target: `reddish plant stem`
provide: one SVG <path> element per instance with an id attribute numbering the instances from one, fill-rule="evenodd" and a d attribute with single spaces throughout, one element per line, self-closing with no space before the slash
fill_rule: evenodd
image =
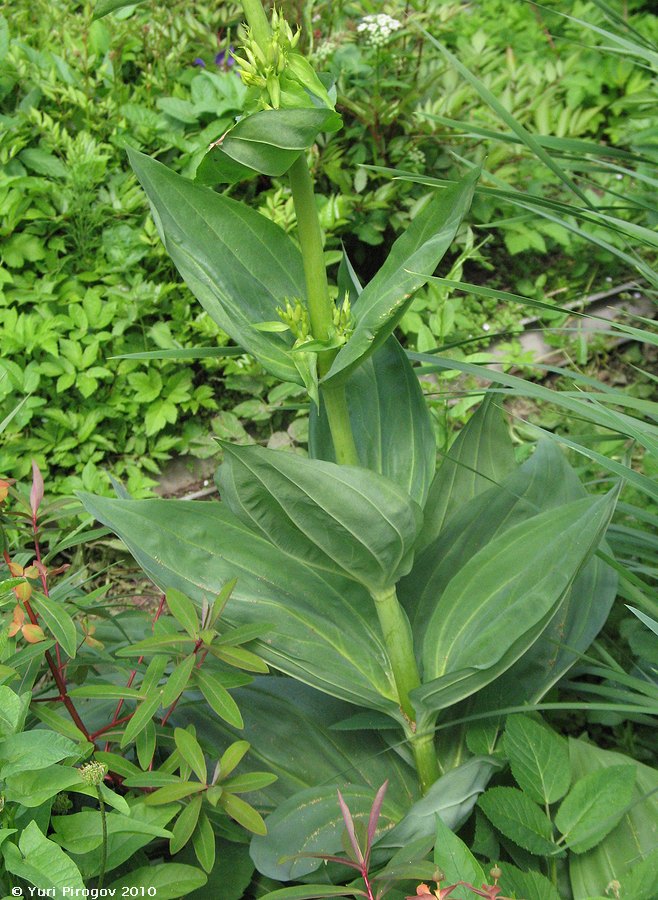
<path id="1" fill-rule="evenodd" d="M 117 724 L 120 713 L 124 703 L 123 697 L 118 702 L 112 719 L 107 730 Z M 155 625 L 163 611 L 166 598 L 162 593 L 158 608 L 152 622 L 152 632 L 154 629 Z M 132 670 L 126 686 L 131 687 L 138 671 L 138 666 L 144 661 L 144 656 L 140 656 L 137 662 L 137 666 Z M 110 742 L 108 741 L 105 746 L 105 752 L 109 750 Z"/>
<path id="2" fill-rule="evenodd" d="M 172 704 L 164 716 L 161 721 L 161 726 L 164 726 L 174 711 L 180 699 L 181 693 Z M 193 649 L 193 654 L 197 655 L 198 651 L 202 645 L 202 640 L 197 640 Z M 197 663 L 195 668 L 200 668 L 206 656 L 208 651 L 206 650 Z"/>
<path id="3" fill-rule="evenodd" d="M 41 560 L 40 545 L 38 538 L 37 519 L 36 513 L 32 514 L 32 526 L 34 538 L 35 555 L 37 561 L 40 578 L 44 595 L 49 598 L 46 573 Z M 62 681 L 66 686 L 66 670 L 62 663 L 60 648 L 59 643 L 55 643 L 55 649 L 58 669 L 62 677 Z"/>
<path id="4" fill-rule="evenodd" d="M 128 721 L 133 717 L 133 713 L 130 713 L 102 727 L 94 732 L 90 735 L 90 739 L 96 740 L 100 736 L 110 730 L 114 727 L 123 724 Z"/>
<path id="5" fill-rule="evenodd" d="M 93 743 L 93 740 L 77 711 L 71 699 L 67 693 L 67 688 L 60 671 L 49 651 L 45 650 L 45 656 L 46 662 L 52 674 L 59 692 L 59 697 L 55 698 L 50 698 L 63 702 L 71 718 L 76 726 L 85 737 L 88 740 Z M 31 606 L 29 601 L 24 601 L 24 607 L 32 624 L 37 625 L 38 619 Z M 4 558 L 8 566 L 11 563 L 11 559 L 5 547 L 3 554 Z"/>

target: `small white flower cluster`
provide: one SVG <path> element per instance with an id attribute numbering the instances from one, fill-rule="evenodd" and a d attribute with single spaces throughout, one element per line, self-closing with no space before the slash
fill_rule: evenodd
<path id="1" fill-rule="evenodd" d="M 387 43 L 392 33 L 398 30 L 402 27 L 402 23 L 396 19 L 386 14 L 377 14 L 375 15 L 365 15 L 357 26 L 357 32 L 363 35 L 368 44 L 374 47 L 382 46 Z"/>

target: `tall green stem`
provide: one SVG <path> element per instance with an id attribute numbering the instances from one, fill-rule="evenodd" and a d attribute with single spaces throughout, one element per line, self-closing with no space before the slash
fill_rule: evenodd
<path id="1" fill-rule="evenodd" d="M 415 730 L 415 712 L 409 696 L 410 692 L 421 684 L 415 658 L 412 635 L 408 620 L 399 603 L 396 592 L 394 587 L 372 595 L 393 671 L 400 706 L 408 722 L 407 732 L 413 752 L 421 787 L 424 793 L 436 781 L 440 774 L 434 744 L 434 732 L 418 734 Z"/>
<path id="2" fill-rule="evenodd" d="M 261 0 L 242 0 L 242 4 L 246 20 L 251 30 L 252 36 L 262 49 L 265 49 L 269 41 L 271 33 L 270 25 L 262 5 Z"/>

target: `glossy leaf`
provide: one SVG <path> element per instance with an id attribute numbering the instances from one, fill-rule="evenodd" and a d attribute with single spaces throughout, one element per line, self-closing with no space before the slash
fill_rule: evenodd
<path id="1" fill-rule="evenodd" d="M 550 442 L 540 442 L 532 457 L 503 480 L 499 487 L 491 487 L 464 504 L 453 516 L 438 538 L 417 557 L 411 574 L 399 584 L 399 595 L 407 610 L 418 640 L 422 639 L 437 602 L 452 578 L 474 555 L 496 537 L 544 510 L 548 510 L 587 496 L 578 478 L 557 446 Z M 477 694 L 476 705 L 480 711 L 508 706 L 514 702 L 538 701 L 587 648 L 605 622 L 615 597 L 616 579 L 612 570 L 597 559 L 592 559 L 578 575 L 569 593 L 539 638 L 516 664 Z"/>
<path id="2" fill-rule="evenodd" d="M 224 747 L 222 774 L 228 774 L 231 766 L 240 763 L 239 773 L 252 773 L 265 769 L 277 775 L 277 781 L 257 791 L 250 799 L 260 809 L 270 809 L 279 805 L 299 790 L 319 785 L 350 783 L 367 785 L 373 798 L 382 783 L 389 779 L 387 794 L 396 807 L 407 809 L 417 797 L 417 782 L 412 763 L 399 754 L 405 749 L 391 750 L 380 734 L 362 729 L 359 733 L 334 731 L 332 726 L 350 713 L 354 707 L 286 677 L 255 678 L 254 684 L 237 690 L 235 695 L 244 716 L 244 728 L 238 735 L 246 737 L 250 745 L 246 757 L 246 741 L 235 742 L 236 731 L 214 716 L 205 703 L 188 701 L 178 707 L 183 722 L 194 718 L 200 742 L 218 753 Z"/>
<path id="3" fill-rule="evenodd" d="M 194 674 L 195 680 L 204 697 L 210 706 L 218 716 L 238 728 L 242 728 L 243 722 L 239 708 L 218 677 L 204 669 L 197 669 Z"/>
<path id="4" fill-rule="evenodd" d="M 218 480 L 223 499 L 243 522 L 255 531 L 259 532 L 282 551 L 322 570 L 334 571 L 338 568 L 374 592 L 391 586 L 411 568 L 411 551 L 422 521 L 420 508 L 399 488 L 384 477 L 360 468 L 301 458 L 288 452 L 269 450 L 255 446 L 224 445 L 224 462 L 219 471 Z"/>
<path id="5" fill-rule="evenodd" d="M 311 146 L 321 131 L 336 131 L 341 125 L 341 117 L 329 108 L 307 108 L 303 109 L 272 109 L 260 111 L 241 119 L 203 159 L 196 173 L 196 180 L 204 184 L 214 185 L 223 182 L 232 183 L 260 173 L 271 176 L 280 176 L 285 174 L 300 154 Z"/>
<path id="6" fill-rule="evenodd" d="M 549 510 L 515 526 L 492 540 L 460 569 L 437 601 L 425 635 L 423 661 L 426 684 L 414 692 L 419 701 L 434 709 L 441 709 L 467 696 L 491 681 L 512 664 L 537 638 L 558 607 L 579 571 L 600 542 L 614 507 L 614 497 L 595 501 L 585 499 Z"/>
<path id="7" fill-rule="evenodd" d="M 170 853 L 173 855 L 177 853 L 188 843 L 197 827 L 198 822 L 203 800 L 201 794 L 195 794 L 184 807 L 177 819 L 172 830 L 172 836 L 170 842 Z"/>
<path id="8" fill-rule="evenodd" d="M 237 583 L 224 615 L 228 624 L 237 626 L 259 622 L 273 623 L 271 631 L 258 645 L 259 655 L 276 668 L 331 694 L 399 717 L 396 691 L 380 631 L 374 619 L 370 598 L 362 587 L 338 572 L 321 572 L 282 552 L 244 526 L 223 503 L 191 503 L 187 501 L 122 501 L 84 495 L 82 499 L 88 511 L 113 529 L 124 540 L 141 566 L 160 587 L 176 587 L 199 604 L 215 596 L 227 581 L 237 576 Z"/>
<path id="9" fill-rule="evenodd" d="M 543 856 L 552 855 L 557 849 L 552 840 L 552 825 L 545 812 L 520 790 L 510 787 L 494 787 L 485 792 L 479 799 L 478 804 L 492 824 L 504 835 L 524 849 L 533 854 Z"/>
<path id="10" fill-rule="evenodd" d="M 109 891 L 115 890 L 117 896 L 148 896 L 147 891 L 151 888 L 155 889 L 158 900 L 177 900 L 187 894 L 204 886 L 207 881 L 206 875 L 197 868 L 193 866 L 176 863 L 161 863 L 136 869 L 123 875 L 108 886 L 108 891 L 108 896 L 116 896 Z M 130 894 L 131 889 L 136 889 L 140 893 Z"/>
<path id="11" fill-rule="evenodd" d="M 161 705 L 161 691 L 155 688 L 150 695 L 146 695 L 143 700 L 139 703 L 130 721 L 128 722 L 120 744 L 122 749 L 134 740 L 142 729 L 146 727 L 148 723 Z"/>
<path id="12" fill-rule="evenodd" d="M 190 599 L 181 592 L 174 589 L 169 589 L 166 593 L 166 602 L 170 613 L 192 638 L 197 638 L 199 629 L 199 619 L 194 605 Z"/>
<path id="13" fill-rule="evenodd" d="M 633 765 L 610 766 L 604 770 L 589 773 L 577 781 L 561 804 L 555 816 L 555 824 L 573 853 L 582 853 L 597 845 L 619 822 L 631 802 L 636 775 L 636 771 Z"/>
<path id="14" fill-rule="evenodd" d="M 473 757 L 464 763 L 448 771 L 435 782 L 423 797 L 415 802 L 405 814 L 404 818 L 379 841 L 378 847 L 404 847 L 419 839 L 435 835 L 437 815 L 451 829 L 456 831 L 468 818 L 479 796 L 485 789 L 492 776 L 501 765 L 497 760 L 491 757 Z"/>
<path id="15" fill-rule="evenodd" d="M 408 307 L 414 292 L 424 285 L 428 276 L 432 274 L 448 249 L 471 202 L 479 172 L 468 174 L 460 183 L 437 193 L 394 244 L 384 264 L 362 292 L 354 309 L 355 329 L 345 345 L 341 348 L 324 380 L 342 380 L 371 353 L 381 346 L 392 332 Z"/>
<path id="16" fill-rule="evenodd" d="M 204 871 L 208 873 L 212 872 L 215 861 L 216 847 L 214 830 L 210 821 L 202 811 L 199 816 L 197 825 L 192 837 L 195 854 Z"/>
<path id="17" fill-rule="evenodd" d="M 513 445 L 505 422 L 499 397 L 494 394 L 487 394 L 481 404 L 462 429 L 440 463 L 431 485 L 424 511 L 425 519 L 419 549 L 424 548 L 436 538 L 454 513 L 461 509 L 464 504 L 487 489 L 502 482 L 516 467 Z"/>
<path id="18" fill-rule="evenodd" d="M 550 805 L 563 797 L 568 790 L 571 778 L 569 762 L 568 742 L 546 725 L 528 716 L 514 715 L 507 718 L 504 740 L 504 746 L 514 778 L 525 793 L 536 802 Z"/>
<path id="19" fill-rule="evenodd" d="M 74 897 L 77 891 L 82 895 L 85 889 L 80 872 L 74 861 L 55 843 L 43 834 L 36 822 L 32 819 L 22 831 L 17 846 L 11 842 L 5 842 L 3 846 L 4 863 L 8 871 L 34 886 L 31 890 L 56 891 L 61 897 L 64 889 L 68 889 Z"/>
<path id="20" fill-rule="evenodd" d="M 300 253 L 282 229 L 254 210 L 179 176 L 157 161 L 131 150 L 129 154 L 131 164 L 149 198 L 158 230 L 168 252 L 186 282 L 213 320 L 242 347 L 257 358 L 267 370 L 281 380 L 302 384 L 301 376 L 288 354 L 293 337 L 274 333 L 265 333 L 253 327 L 260 322 L 277 319 L 276 308 L 287 299 L 305 298 L 303 268 Z"/>
<path id="21" fill-rule="evenodd" d="M 437 816 L 436 827 L 436 840 L 434 848 L 434 863 L 443 874 L 442 880 L 449 884 L 453 884 L 459 881 L 465 881 L 478 886 L 486 881 L 482 868 L 464 842 L 445 824 L 441 818 Z"/>
<path id="22" fill-rule="evenodd" d="M 204 754 L 196 738 L 191 732 L 179 728 L 175 728 L 174 733 L 175 744 L 184 760 L 189 765 L 200 781 L 205 783 L 207 780 L 207 771 Z"/>
<path id="23" fill-rule="evenodd" d="M 320 868 L 324 864 L 321 859 L 307 857 L 299 854 L 323 853 L 333 855 L 342 852 L 342 840 L 345 824 L 340 808 L 335 784 L 301 791 L 280 805 L 267 819 L 267 836 L 252 838 L 251 855 L 258 870 L 263 874 L 281 881 L 297 879 Z M 340 789 L 355 821 L 366 827 L 374 796 L 371 787 L 341 784 Z M 405 811 L 385 797 L 377 829 L 378 836 L 402 818 Z"/>
<path id="24" fill-rule="evenodd" d="M 264 835 L 267 830 L 261 815 L 248 803 L 235 795 L 230 793 L 223 793 L 219 800 L 219 804 L 227 814 L 246 829 L 256 835 Z"/>
<path id="25" fill-rule="evenodd" d="M 347 404 L 355 443 L 361 466 L 385 476 L 400 486 L 420 505 L 424 504 L 434 472 L 436 447 L 429 412 L 419 381 L 397 339 L 392 334 L 384 344 L 350 375 L 345 385 Z M 310 418 L 309 451 L 311 457 L 335 462 L 335 454 L 325 410 L 313 405 Z"/>
<path id="26" fill-rule="evenodd" d="M 168 677 L 162 689 L 162 702 L 163 708 L 170 706 L 185 689 L 189 681 L 197 659 L 196 654 L 190 654 L 177 665 Z"/>
<path id="27" fill-rule="evenodd" d="M 44 595 L 33 594 L 31 600 L 33 606 L 42 618 L 46 627 L 69 657 L 74 658 L 76 654 L 78 640 L 76 628 L 73 620 L 61 604 Z"/>

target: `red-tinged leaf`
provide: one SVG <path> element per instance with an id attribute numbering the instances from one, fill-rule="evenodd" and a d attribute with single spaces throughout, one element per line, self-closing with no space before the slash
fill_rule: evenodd
<path id="1" fill-rule="evenodd" d="M 364 863 L 364 858 L 356 837 L 354 823 L 351 813 L 339 789 L 337 792 L 340 806 L 345 825 L 352 848 L 359 863 Z"/>
<path id="2" fill-rule="evenodd" d="M 45 634 L 39 625 L 30 624 L 22 625 L 22 632 L 25 639 L 28 643 L 38 643 L 45 640 Z"/>
<path id="3" fill-rule="evenodd" d="M 374 800 L 370 813 L 367 831 L 367 840 L 366 859 L 369 858 L 372 844 L 374 839 L 378 821 L 380 816 L 381 810 L 388 785 L 388 779 L 386 779 L 379 789 Z"/>
<path id="4" fill-rule="evenodd" d="M 44 484 L 42 475 L 36 461 L 32 460 L 32 471 L 33 475 L 32 484 L 30 495 L 30 504 L 34 521 L 36 521 L 38 510 L 44 496 Z"/>

